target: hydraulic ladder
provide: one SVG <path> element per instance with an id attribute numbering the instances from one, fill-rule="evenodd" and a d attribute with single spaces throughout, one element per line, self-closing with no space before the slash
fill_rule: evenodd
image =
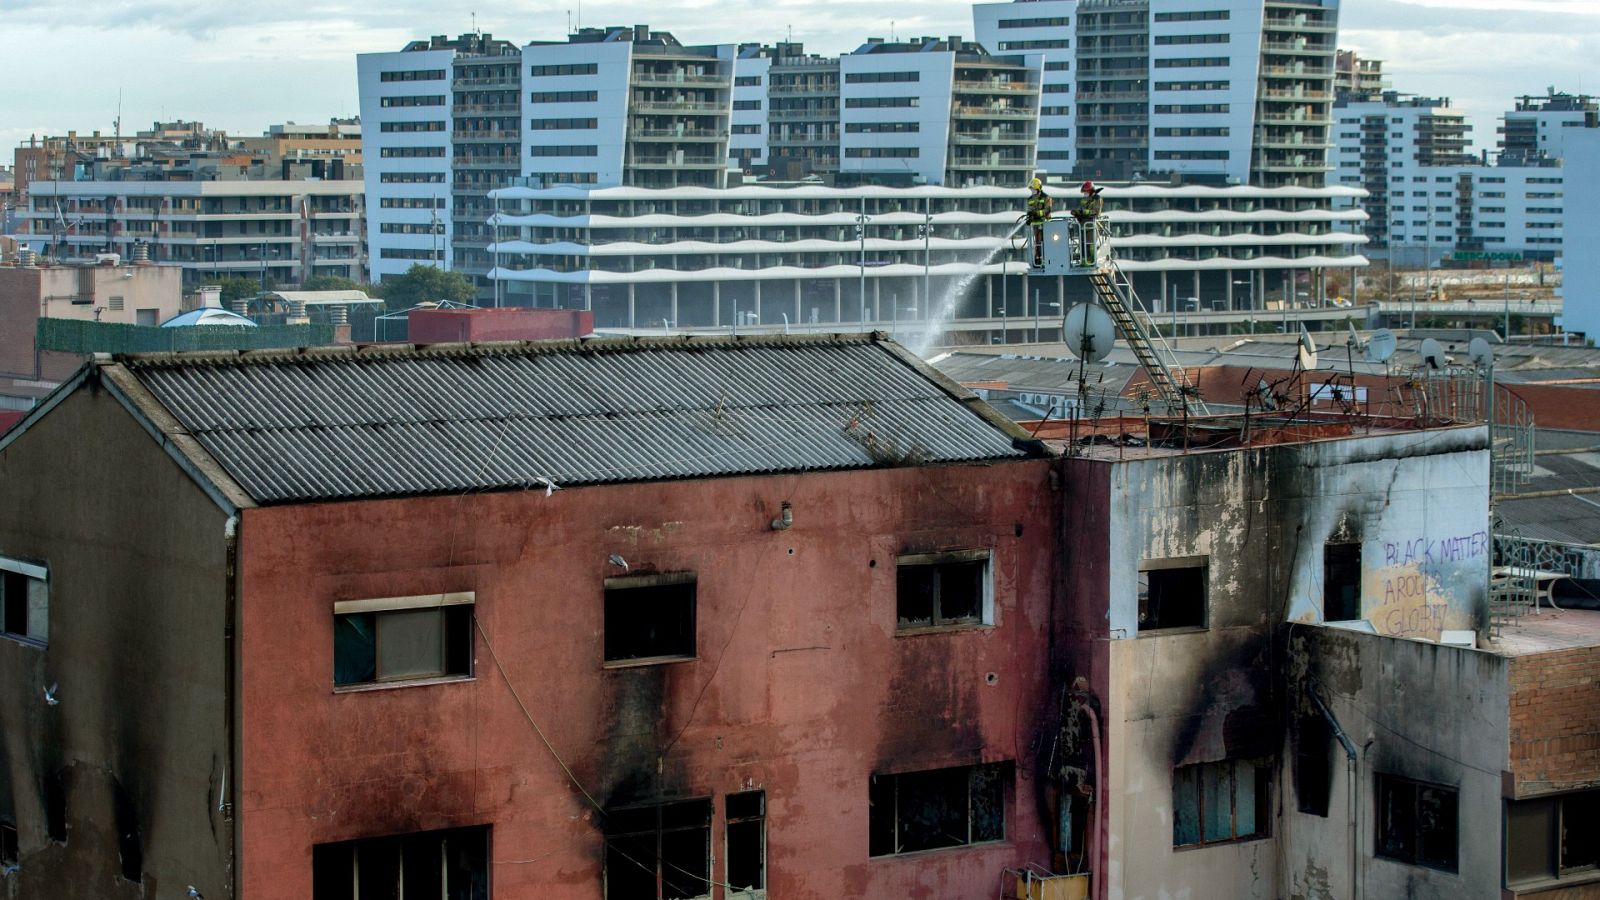
<path id="1" fill-rule="evenodd" d="M 1087 275 L 1098 299 L 1110 315 L 1151 382 L 1173 414 L 1203 416 L 1209 413 L 1183 367 L 1177 365 L 1172 350 L 1155 329 L 1131 282 L 1118 267 L 1112 255 L 1109 230 L 1103 218 L 1094 222 L 1093 260 L 1081 251 L 1091 249 L 1083 242 L 1085 226 L 1076 222 L 1075 247 L 1082 249 L 1073 256 L 1073 270 Z"/>

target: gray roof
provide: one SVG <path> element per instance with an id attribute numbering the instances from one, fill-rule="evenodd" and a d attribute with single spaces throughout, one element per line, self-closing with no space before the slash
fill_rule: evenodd
<path id="1" fill-rule="evenodd" d="M 123 357 L 111 364 L 132 376 L 250 498 L 261 504 L 538 487 L 544 479 L 566 485 L 1021 458 L 1046 452 L 977 399 L 880 335 L 815 337 L 618 339 L 411 347 L 376 347 Z"/>

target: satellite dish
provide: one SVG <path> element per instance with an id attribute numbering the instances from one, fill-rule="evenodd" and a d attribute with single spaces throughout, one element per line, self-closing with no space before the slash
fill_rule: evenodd
<path id="1" fill-rule="evenodd" d="M 1303 325 L 1299 340 L 1299 346 L 1297 354 L 1297 360 L 1302 370 L 1312 370 L 1317 367 L 1318 359 L 1317 345 Z"/>
<path id="2" fill-rule="evenodd" d="M 1277 400 L 1273 393 L 1271 385 L 1263 378 L 1259 380 L 1256 392 L 1263 409 L 1271 412 L 1277 408 Z"/>
<path id="3" fill-rule="evenodd" d="M 1421 342 L 1419 352 L 1425 365 L 1433 369 L 1440 369 L 1448 363 L 1443 348 L 1437 340 L 1428 337 Z"/>
<path id="4" fill-rule="evenodd" d="M 1347 348 L 1353 353 L 1357 350 L 1364 350 L 1365 346 L 1361 341 L 1358 334 L 1354 328 L 1353 323 L 1348 326 Z"/>
<path id="5" fill-rule="evenodd" d="M 1112 349 L 1116 333 L 1116 325 L 1109 313 L 1098 304 L 1080 303 L 1072 307 L 1064 317 L 1064 341 L 1069 350 L 1084 361 L 1097 362 L 1105 358 Z"/>
<path id="6" fill-rule="evenodd" d="M 1391 358 L 1397 349 L 1397 340 L 1393 332 L 1388 329 L 1384 328 L 1374 331 L 1366 346 L 1366 355 L 1369 360 L 1375 362 L 1385 362 Z"/>
<path id="7" fill-rule="evenodd" d="M 1469 344 L 1469 355 L 1473 362 L 1479 366 L 1484 367 L 1492 366 L 1494 359 L 1494 354 L 1487 340 L 1481 337 L 1474 337 Z"/>

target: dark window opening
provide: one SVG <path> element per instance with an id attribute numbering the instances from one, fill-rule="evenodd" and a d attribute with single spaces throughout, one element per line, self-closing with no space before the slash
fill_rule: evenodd
<path id="1" fill-rule="evenodd" d="M 1300 719 L 1295 765 L 1296 795 L 1299 812 L 1326 818 L 1329 812 L 1332 778 L 1333 754 L 1333 737 L 1331 728 L 1320 714 L 1309 714 Z"/>
<path id="2" fill-rule="evenodd" d="M 1377 777 L 1378 829 L 1375 855 L 1407 863 L 1452 872 L 1458 870 L 1458 791 L 1453 788 L 1429 784 L 1380 773 Z"/>
<path id="3" fill-rule="evenodd" d="M 604 661 L 609 662 L 628 662 L 693 658 L 695 654 L 696 583 L 693 574 L 613 578 L 606 581 L 604 608 Z"/>
<path id="4" fill-rule="evenodd" d="M 1506 802 L 1506 878 L 1508 886 L 1559 879 L 1576 874 L 1587 876 L 1600 867 L 1600 791 L 1592 790 L 1577 793 Z"/>
<path id="5" fill-rule="evenodd" d="M 869 790 L 869 855 L 884 856 L 999 841 L 1005 838 L 1005 789 L 1013 771 L 1010 763 L 991 764 L 908 773 L 871 776 Z"/>
<path id="6" fill-rule="evenodd" d="M 335 684 L 341 686 L 471 675 L 473 605 L 468 604 L 355 612 L 335 616 L 334 653 Z"/>
<path id="7" fill-rule="evenodd" d="M 1362 618 L 1361 587 L 1362 574 L 1361 563 L 1361 545 L 1353 543 L 1337 544 L 1329 543 L 1324 547 L 1324 620 L 1329 622 L 1358 620 Z"/>
<path id="8" fill-rule="evenodd" d="M 0 865 L 14 866 L 18 864 L 20 858 L 17 828 L 14 823 L 6 822 L 0 822 Z"/>
<path id="9" fill-rule="evenodd" d="M 608 811 L 605 816 L 605 900 L 681 900 L 709 896 L 710 888 L 712 802 L 708 799 L 686 801 Z"/>
<path id="10" fill-rule="evenodd" d="M 121 875 L 124 879 L 136 883 L 142 881 L 142 847 L 137 818 L 131 798 L 121 783 L 113 783 L 114 819 L 116 830 Z"/>
<path id="11" fill-rule="evenodd" d="M 1173 773 L 1174 847 L 1195 846 L 1255 839 L 1267 836 L 1270 816 L 1270 784 L 1271 764 L 1262 760 L 1226 760 L 1176 768 Z"/>
<path id="12" fill-rule="evenodd" d="M 980 625 L 988 623 L 989 567 L 989 551 L 982 550 L 902 556 L 897 559 L 897 621 L 899 630 Z"/>
<path id="13" fill-rule="evenodd" d="M 735 891 L 756 891 L 765 889 L 765 796 L 763 791 L 750 791 L 727 795 L 725 799 L 727 880 L 729 889 Z"/>
<path id="14" fill-rule="evenodd" d="M 48 635 L 48 587 L 45 579 L 7 568 L 0 568 L 0 631 L 10 636 L 42 644 L 46 642 Z M 25 566 L 31 570 L 37 567 Z"/>
<path id="15" fill-rule="evenodd" d="M 64 772 L 58 771 L 46 777 L 44 783 L 44 809 L 47 834 L 52 841 L 63 844 L 67 842 L 67 802 Z"/>
<path id="16" fill-rule="evenodd" d="M 489 900 L 489 827 L 482 826 L 318 845 L 313 847 L 313 900 L 469 900 Z"/>
<path id="17" fill-rule="evenodd" d="M 1147 564 L 1138 574 L 1139 631 L 1186 628 L 1202 628 L 1206 626 L 1207 600 L 1207 566 L 1202 562 L 1174 560 Z"/>

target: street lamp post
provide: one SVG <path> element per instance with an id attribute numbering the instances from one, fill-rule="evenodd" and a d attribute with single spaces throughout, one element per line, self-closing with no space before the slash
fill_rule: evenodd
<path id="1" fill-rule="evenodd" d="M 1039 289 L 1035 288 L 1034 305 L 1035 318 L 1034 341 L 1036 344 L 1041 342 L 1041 334 L 1040 315 L 1041 303 L 1039 295 Z M 1059 310 L 1061 305 L 1059 301 L 1053 301 L 1043 304 L 1055 310 Z"/>
<path id="2" fill-rule="evenodd" d="M 919 230 L 924 241 L 924 273 L 923 292 L 924 304 L 928 306 L 931 317 L 932 311 L 930 292 L 931 242 L 931 232 L 932 216 L 927 204 L 932 203 L 931 200 L 925 202 L 924 220 Z"/>

